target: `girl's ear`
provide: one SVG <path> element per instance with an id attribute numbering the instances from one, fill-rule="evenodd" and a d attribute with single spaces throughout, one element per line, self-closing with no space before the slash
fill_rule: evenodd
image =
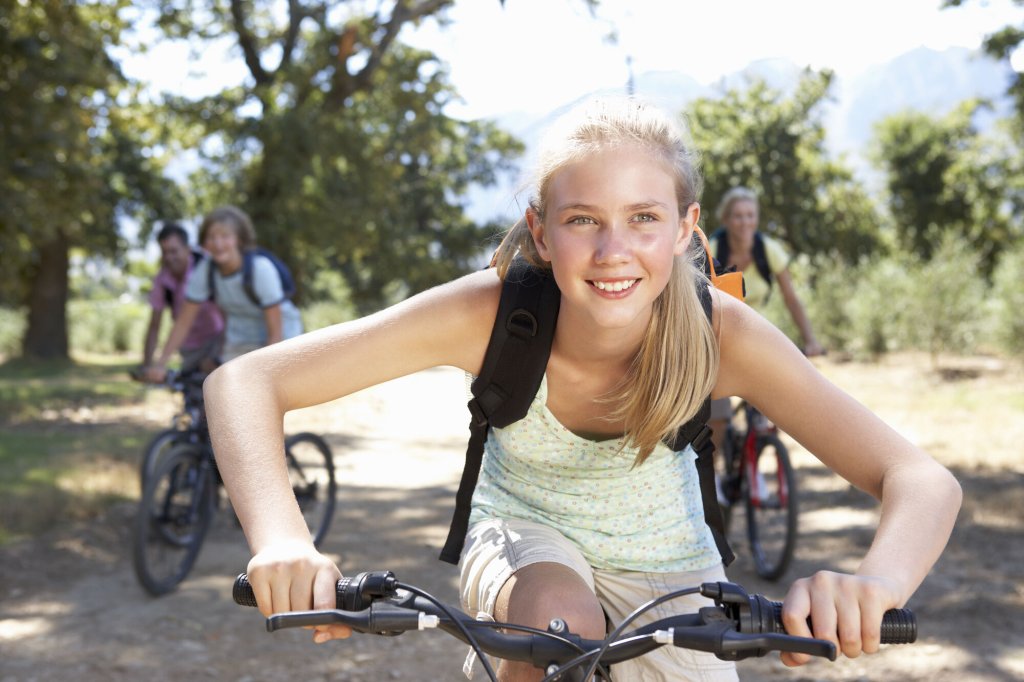
<path id="1" fill-rule="evenodd" d="M 680 218 L 679 223 L 679 229 L 674 248 L 674 255 L 679 256 L 685 253 L 693 236 L 693 232 L 698 223 L 700 216 L 700 205 L 696 201 L 687 206 L 686 211 Z"/>
<path id="2" fill-rule="evenodd" d="M 537 251 L 542 259 L 549 262 L 551 260 L 546 242 L 546 234 L 544 229 L 543 222 L 538 212 L 531 207 L 526 210 L 525 216 L 528 228 L 532 236 Z"/>

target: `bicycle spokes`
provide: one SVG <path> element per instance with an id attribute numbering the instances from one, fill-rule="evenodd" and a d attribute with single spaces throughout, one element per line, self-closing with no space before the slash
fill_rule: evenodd
<path id="1" fill-rule="evenodd" d="M 797 533 L 797 504 L 794 472 L 790 462 L 788 450 L 775 433 L 758 438 L 752 452 L 748 452 L 745 463 L 747 532 L 757 573 L 766 579 L 777 579 L 784 573 L 792 559 Z"/>
<path id="2" fill-rule="evenodd" d="M 147 591 L 156 596 L 174 590 L 190 571 L 201 547 L 213 513 L 214 483 L 201 446 L 185 444 L 176 446 L 163 456 L 144 489 L 136 522 L 133 557 L 133 565 L 139 581 Z"/>
<path id="3" fill-rule="evenodd" d="M 334 475 L 333 455 L 323 438 L 310 433 L 300 433 L 286 439 L 286 461 L 293 492 L 315 542 L 319 544 L 324 538 L 332 518 L 335 504 L 336 486 Z"/>

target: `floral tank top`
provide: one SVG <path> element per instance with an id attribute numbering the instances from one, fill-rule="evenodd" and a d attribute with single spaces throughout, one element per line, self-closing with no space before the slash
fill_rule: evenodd
<path id="1" fill-rule="evenodd" d="M 559 531 L 577 547 L 592 566 L 601 569 L 670 572 L 706 569 L 721 561 L 705 520 L 692 447 L 677 454 L 661 443 L 641 466 L 633 466 L 636 450 L 622 448 L 622 439 L 595 441 L 578 436 L 560 423 L 547 408 L 546 375 L 526 416 L 505 428 L 492 428 L 488 434 L 480 475 L 472 500 L 471 523 L 493 518 L 516 518 L 545 524 Z"/>

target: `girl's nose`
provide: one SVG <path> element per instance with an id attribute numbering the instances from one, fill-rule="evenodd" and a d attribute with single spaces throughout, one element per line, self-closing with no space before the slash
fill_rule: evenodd
<path id="1" fill-rule="evenodd" d="M 624 227 L 616 225 L 610 225 L 599 231 L 598 242 L 595 257 L 597 262 L 603 264 L 612 264 L 626 262 L 631 258 L 632 248 L 628 238 L 628 230 Z"/>

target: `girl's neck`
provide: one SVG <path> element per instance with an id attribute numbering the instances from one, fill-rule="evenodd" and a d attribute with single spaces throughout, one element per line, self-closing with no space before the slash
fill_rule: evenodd
<path id="1" fill-rule="evenodd" d="M 648 320 L 641 320 L 627 328 L 609 329 L 590 324 L 585 320 L 575 316 L 564 307 L 560 310 L 552 347 L 560 356 L 577 364 L 584 364 L 597 366 L 626 368 L 632 363 L 638 352 L 646 332 Z"/>

